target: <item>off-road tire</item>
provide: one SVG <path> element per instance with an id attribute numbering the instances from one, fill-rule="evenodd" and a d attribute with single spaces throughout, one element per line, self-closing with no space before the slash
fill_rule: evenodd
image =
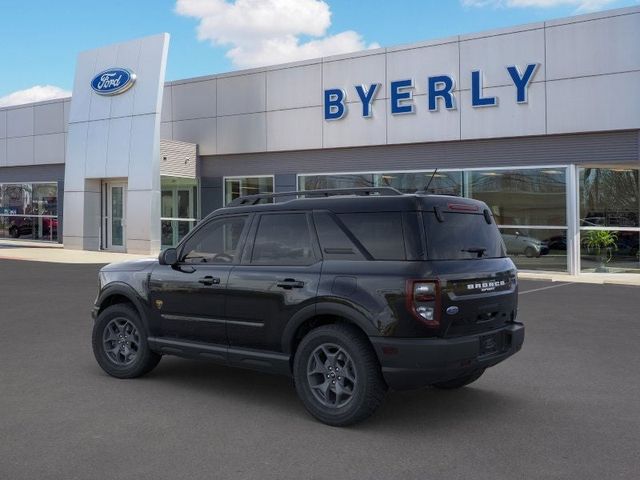
<path id="1" fill-rule="evenodd" d="M 303 404 L 310 414 L 323 423 L 333 426 L 347 426 L 362 421 L 372 415 L 382 403 L 387 387 L 384 381 L 376 354 L 364 334 L 354 326 L 342 324 L 334 324 L 319 327 L 309 332 L 300 343 L 294 357 L 293 373 L 297 392 Z M 311 357 L 325 345 L 330 345 L 343 351 L 349 358 L 351 368 L 355 381 L 352 385 L 352 393 L 347 403 L 341 406 L 325 406 L 312 390 L 310 375 L 320 375 L 324 380 L 324 374 L 309 374 L 311 361 Z M 327 376 L 332 372 L 326 370 Z"/>
<path id="2" fill-rule="evenodd" d="M 144 324 L 135 308 L 128 304 L 116 304 L 108 307 L 100 313 L 94 324 L 92 339 L 93 352 L 98 363 L 105 372 L 114 377 L 123 379 L 139 377 L 151 371 L 161 359 L 161 355 L 150 350 L 147 340 L 148 335 Z M 105 329 L 114 321 L 120 321 L 125 320 L 137 330 L 137 349 L 134 357 L 129 364 L 118 364 L 109 356 L 105 347 Z"/>

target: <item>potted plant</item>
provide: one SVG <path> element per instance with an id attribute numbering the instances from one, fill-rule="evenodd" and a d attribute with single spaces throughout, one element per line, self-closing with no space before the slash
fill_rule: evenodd
<path id="1" fill-rule="evenodd" d="M 592 230 L 587 233 L 586 241 L 586 245 L 589 250 L 593 249 L 600 258 L 600 265 L 596 268 L 596 272 L 609 272 L 607 265 L 612 260 L 613 251 L 617 249 L 617 233 L 605 230 Z"/>

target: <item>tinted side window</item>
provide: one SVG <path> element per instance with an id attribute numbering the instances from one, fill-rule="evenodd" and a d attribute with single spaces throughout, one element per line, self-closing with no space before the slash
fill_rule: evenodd
<path id="1" fill-rule="evenodd" d="M 211 221 L 195 233 L 186 243 L 182 251 L 182 261 L 185 263 L 232 263 L 237 256 L 238 244 L 247 220 L 247 216 L 237 216 L 233 217 Z"/>
<path id="2" fill-rule="evenodd" d="M 265 214 L 260 218 L 253 249 L 251 263 L 266 265 L 311 265 L 315 260 L 312 248 L 312 244 L 308 221 L 306 213 L 296 213 L 292 214 Z"/>
<path id="3" fill-rule="evenodd" d="M 314 213 L 314 220 L 324 259 L 329 260 L 365 260 L 364 256 L 359 249 L 337 223 L 331 214 L 324 212 Z"/>
<path id="4" fill-rule="evenodd" d="M 402 215 L 400 212 L 378 212 L 376 213 L 361 213 L 339 214 L 338 217 L 372 256 L 376 260 L 406 260 L 405 244 L 403 232 Z"/>

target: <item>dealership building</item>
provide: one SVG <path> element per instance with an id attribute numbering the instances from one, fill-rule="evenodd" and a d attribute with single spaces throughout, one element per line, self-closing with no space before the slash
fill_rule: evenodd
<path id="1" fill-rule="evenodd" d="M 261 68 L 167 82 L 164 78 L 170 35 L 161 34 L 79 53 L 71 98 L 0 108 L 0 237 L 64 243 L 65 248 L 151 254 L 176 243 L 206 215 L 241 195 L 327 188 L 390 186 L 404 192 L 422 191 L 480 199 L 491 207 L 510 254 L 520 269 L 577 273 L 606 271 L 640 273 L 638 247 L 640 236 L 640 6 L 520 26 Z"/>

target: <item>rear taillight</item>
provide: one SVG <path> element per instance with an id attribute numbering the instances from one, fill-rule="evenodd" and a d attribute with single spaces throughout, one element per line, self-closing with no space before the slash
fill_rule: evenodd
<path id="1" fill-rule="evenodd" d="M 434 280 L 411 280 L 407 282 L 407 290 L 406 295 L 407 303 L 407 307 L 416 319 L 428 326 L 434 328 L 440 326 L 440 300 L 439 283 Z"/>

